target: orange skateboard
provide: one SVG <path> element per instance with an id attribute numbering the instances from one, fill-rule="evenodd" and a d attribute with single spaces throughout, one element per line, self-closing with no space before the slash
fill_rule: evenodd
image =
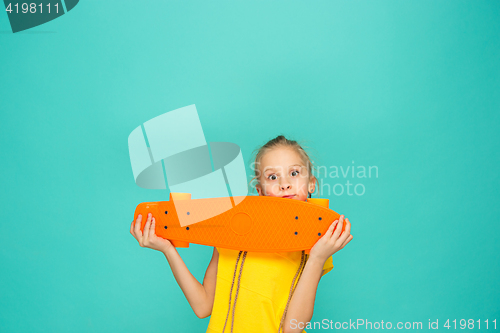
<path id="1" fill-rule="evenodd" d="M 260 196 L 230 197 L 233 207 L 221 213 L 216 212 L 217 208 L 228 204 L 228 198 L 190 199 L 190 194 L 178 193 L 171 193 L 170 201 L 150 202 L 140 203 L 135 210 L 134 222 L 140 213 L 143 217 L 141 225 L 143 231 L 149 212 L 156 220 L 156 235 L 163 238 L 170 240 L 175 247 L 189 247 L 189 243 L 246 251 L 267 252 L 288 252 L 304 250 L 308 252 L 334 221 L 339 219 L 340 215 L 328 208 L 328 199 L 310 199 L 306 202 L 276 197 Z M 345 231 L 345 222 L 341 231 Z M 234 201 L 239 203 L 234 207 Z"/>

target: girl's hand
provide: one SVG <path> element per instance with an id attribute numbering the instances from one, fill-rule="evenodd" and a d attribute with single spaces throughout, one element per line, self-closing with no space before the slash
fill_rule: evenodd
<path id="1" fill-rule="evenodd" d="M 143 215 L 139 214 L 136 221 L 132 221 L 130 229 L 130 233 L 136 238 L 139 243 L 141 247 L 145 247 L 164 252 L 170 249 L 173 245 L 169 240 L 156 236 L 155 231 L 155 219 L 150 212 L 148 215 L 148 219 L 144 227 L 144 233 L 140 230 L 141 224 L 142 216 Z"/>
<path id="2" fill-rule="evenodd" d="M 344 232 L 341 235 L 344 219 L 344 215 L 341 215 L 340 218 L 332 223 L 326 233 L 315 244 L 311 249 L 310 253 L 310 257 L 314 256 L 324 261 L 325 261 L 332 255 L 343 248 L 347 244 L 354 238 L 350 233 L 351 224 L 348 219 L 345 219 L 346 225 Z M 334 232 L 335 226 L 336 228 Z"/>

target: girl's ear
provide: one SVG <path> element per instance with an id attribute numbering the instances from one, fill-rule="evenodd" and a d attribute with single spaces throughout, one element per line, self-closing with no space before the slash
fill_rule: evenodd
<path id="1" fill-rule="evenodd" d="M 257 184 L 255 187 L 259 195 L 260 196 L 264 195 L 262 193 L 262 189 L 260 184 Z"/>
<path id="2" fill-rule="evenodd" d="M 308 188 L 310 194 L 314 193 L 316 185 L 316 178 L 313 176 L 311 176 L 309 182 L 309 190 Z"/>

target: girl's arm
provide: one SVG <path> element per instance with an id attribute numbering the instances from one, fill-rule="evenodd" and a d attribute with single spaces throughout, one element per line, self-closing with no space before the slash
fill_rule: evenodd
<path id="1" fill-rule="evenodd" d="M 213 255 L 206 271 L 204 279 L 202 284 L 193 276 L 178 253 L 174 246 L 163 252 L 172 270 L 174 276 L 176 280 L 197 317 L 201 318 L 205 318 L 211 315 L 215 294 L 216 279 L 218 260 L 218 251 L 214 248 Z"/>
<path id="2" fill-rule="evenodd" d="M 318 240 L 311 250 L 309 258 L 305 266 L 300 279 L 295 288 L 284 322 L 283 327 L 284 333 L 300 333 L 311 319 L 313 315 L 314 303 L 318 285 L 321 278 L 324 265 L 327 259 L 332 255 L 341 249 L 351 241 L 353 237 L 350 233 L 351 224 L 347 218 L 344 232 L 341 232 L 344 218 L 342 214 L 339 219 L 333 222 L 323 237 Z M 337 224 L 340 226 L 336 229 Z"/>
<path id="3" fill-rule="evenodd" d="M 311 319 L 313 315 L 314 303 L 318 285 L 322 275 L 323 262 L 315 257 L 310 257 L 305 266 L 300 279 L 295 288 L 283 325 L 283 333 L 289 333 L 302 332 L 306 325 Z M 297 327 L 294 329 L 291 327 Z"/>
<path id="4" fill-rule="evenodd" d="M 162 252 L 165 256 L 170 265 L 175 278 L 196 315 L 200 318 L 204 318 L 210 315 L 212 310 L 215 292 L 218 258 L 218 251 L 214 248 L 213 256 L 205 274 L 203 285 L 198 282 L 188 269 L 176 249 L 169 240 L 156 236 L 155 229 L 155 218 L 149 213 L 143 232 L 140 230 L 142 218 L 142 215 L 138 215 L 137 221 L 132 221 L 130 232 L 137 240 L 141 247 L 146 247 Z"/>

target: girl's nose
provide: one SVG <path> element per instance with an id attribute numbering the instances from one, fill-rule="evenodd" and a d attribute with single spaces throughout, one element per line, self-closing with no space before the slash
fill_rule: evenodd
<path id="1" fill-rule="evenodd" d="M 287 190 L 291 189 L 291 184 L 282 184 L 281 186 L 281 190 Z"/>

